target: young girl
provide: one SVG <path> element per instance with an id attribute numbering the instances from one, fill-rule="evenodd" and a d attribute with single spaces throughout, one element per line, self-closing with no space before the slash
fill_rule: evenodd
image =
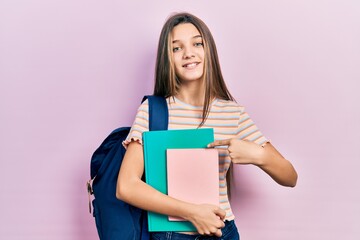
<path id="1" fill-rule="evenodd" d="M 226 175 L 231 164 L 254 164 L 271 176 L 278 183 L 285 186 L 295 187 L 297 179 L 297 174 L 291 163 L 284 158 L 260 132 L 242 106 L 236 103 L 225 85 L 220 68 L 215 42 L 207 26 L 197 17 L 188 13 L 180 13 L 170 17 L 164 25 L 160 36 L 157 55 L 154 94 L 166 97 L 169 111 L 169 122 L 168 129 L 213 128 L 215 141 L 207 147 L 216 147 L 219 152 L 219 206 L 204 204 L 193 204 L 172 198 L 154 189 L 141 180 L 144 170 L 144 165 L 142 145 L 142 133 L 148 130 L 148 104 L 146 100 L 140 107 L 129 135 L 123 144 L 127 149 L 118 178 L 117 197 L 122 200 L 140 208 L 162 214 L 184 218 L 192 223 L 197 229 L 197 233 L 186 233 L 164 232 L 152 233 L 152 239 L 239 239 L 239 235 L 234 222 L 234 216 L 229 202 Z"/>

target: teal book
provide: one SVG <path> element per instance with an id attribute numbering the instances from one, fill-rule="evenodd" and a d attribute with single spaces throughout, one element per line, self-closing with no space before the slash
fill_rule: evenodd
<path id="1" fill-rule="evenodd" d="M 212 128 L 205 128 L 201 129 L 170 130 L 160 131 L 151 131 L 143 133 L 145 172 L 145 179 L 147 183 L 162 193 L 167 194 L 167 168 L 166 163 L 167 149 L 181 149 L 202 148 L 206 148 L 208 144 L 214 141 L 214 133 Z M 150 232 L 161 231 L 196 231 L 196 229 L 189 221 L 170 221 L 168 216 L 148 211 L 148 223 Z"/>

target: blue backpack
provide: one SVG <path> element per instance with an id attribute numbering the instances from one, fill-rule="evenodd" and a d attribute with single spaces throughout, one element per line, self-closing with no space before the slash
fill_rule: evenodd
<path id="1" fill-rule="evenodd" d="M 91 214 L 91 200 L 90 195 L 94 194 L 94 200 L 92 200 L 93 210 L 93 216 L 95 217 L 96 227 L 101 240 L 149 240 L 150 236 L 147 223 L 147 212 L 136 207 L 130 205 L 116 198 L 116 189 L 118 173 L 126 150 L 122 145 L 122 141 L 126 139 L 131 127 L 122 127 L 116 129 L 107 137 L 93 154 L 91 159 L 90 170 L 91 180 L 88 180 L 87 187 L 89 198 L 89 210 Z M 166 130 L 168 126 L 168 110 L 165 98 L 157 96 L 145 96 L 142 101 L 148 99 L 149 105 L 149 128 L 151 131 L 156 130 Z"/>

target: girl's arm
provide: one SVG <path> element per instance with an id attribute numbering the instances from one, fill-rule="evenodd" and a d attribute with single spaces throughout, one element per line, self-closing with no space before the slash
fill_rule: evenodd
<path id="1" fill-rule="evenodd" d="M 192 223 L 200 234 L 222 236 L 221 228 L 225 226 L 222 220 L 225 216 L 225 211 L 214 205 L 202 204 L 201 205 L 184 202 L 170 197 L 156 190 L 141 180 L 144 170 L 143 150 L 142 145 L 137 142 L 131 142 L 128 147 L 121 166 L 118 176 L 116 194 L 117 198 L 142 209 L 151 211 L 166 215 L 184 218 Z"/>
<path id="2" fill-rule="evenodd" d="M 240 164 L 253 164 L 259 167 L 264 171 L 271 177 L 279 184 L 285 186 L 294 187 L 296 184 L 298 176 L 296 171 L 290 162 L 283 157 L 275 148 L 270 142 L 266 143 L 264 147 L 262 147 L 255 143 L 243 140 L 235 139 L 229 139 L 223 140 L 216 141 L 208 145 L 208 147 L 212 147 L 216 146 L 227 145 L 228 147 L 230 157 L 233 163 Z"/>

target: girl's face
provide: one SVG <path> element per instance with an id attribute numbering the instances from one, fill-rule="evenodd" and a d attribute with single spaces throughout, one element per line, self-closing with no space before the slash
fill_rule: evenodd
<path id="1" fill-rule="evenodd" d="M 182 83 L 189 81 L 195 81 L 201 79 L 203 75 L 204 69 L 204 55 L 203 41 L 202 37 L 197 29 L 193 24 L 189 23 L 183 23 L 185 24 L 180 24 L 173 28 L 171 35 L 172 42 L 171 46 L 173 51 L 172 58 L 174 65 L 175 69 L 175 73 Z"/>

